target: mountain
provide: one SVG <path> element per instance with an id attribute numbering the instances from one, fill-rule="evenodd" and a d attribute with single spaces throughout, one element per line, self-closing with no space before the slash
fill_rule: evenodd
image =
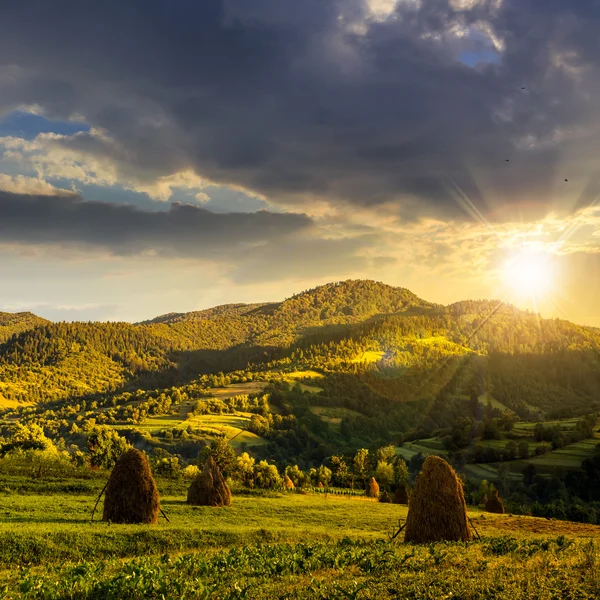
<path id="1" fill-rule="evenodd" d="M 29 312 L 12 313 L 0 312 L 0 343 L 4 342 L 14 335 L 33 328 L 50 323 L 50 322 Z"/>
<path id="2" fill-rule="evenodd" d="M 3 315 L 0 330 L 11 331 L 0 345 L 0 394 L 9 399 L 36 403 L 57 400 L 77 401 L 87 396 L 128 390 L 165 388 L 194 381 L 199 375 L 234 371 L 259 372 L 316 370 L 325 375 L 323 395 L 331 394 L 327 402 L 339 403 L 342 393 L 348 408 L 377 411 L 395 410 L 399 403 L 427 401 L 442 397 L 467 398 L 474 392 L 492 395 L 497 403 L 523 416 L 592 410 L 600 402 L 600 371 L 598 357 L 600 330 L 555 319 L 540 319 L 537 315 L 492 301 L 465 301 L 445 307 L 422 300 L 408 290 L 372 281 L 350 280 L 317 287 L 280 302 L 253 304 L 231 304 L 189 313 L 171 313 L 143 323 L 50 323 L 33 315 Z"/>

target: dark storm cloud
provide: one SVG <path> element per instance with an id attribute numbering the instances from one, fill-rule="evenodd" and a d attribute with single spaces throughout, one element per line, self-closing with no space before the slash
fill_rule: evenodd
<path id="1" fill-rule="evenodd" d="M 600 135 L 596 130 L 600 55 L 600 9 L 596 0 L 485 0 L 465 2 L 446 0 L 399 0 L 395 14 L 384 20 L 370 19 L 366 0 L 137 0 L 88 3 L 77 0 L 2 2 L 0 13 L 0 111 L 22 103 L 37 103 L 51 116 L 63 118 L 79 114 L 117 140 L 119 149 L 86 136 L 61 142 L 97 156 L 112 156 L 122 174 L 134 171 L 150 179 L 190 168 L 213 181 L 242 186 L 266 195 L 271 202 L 300 203 L 313 196 L 374 207 L 387 202 L 399 202 L 406 217 L 464 215 L 456 196 L 457 185 L 484 213 L 497 214 L 498 206 L 527 202 L 533 215 L 555 207 L 571 209 L 597 166 L 593 152 Z M 568 178 L 576 192 L 555 188 L 556 179 Z M 472 68 L 478 54 L 489 62 Z M 459 59 L 468 51 L 468 65 Z"/>
<path id="2" fill-rule="evenodd" d="M 213 260 L 244 260 L 244 256 L 253 246 L 263 246 L 266 252 L 280 252 L 280 245 L 296 235 L 306 234 L 312 227 L 312 222 L 308 217 L 298 214 L 279 214 L 267 212 L 218 214 L 191 205 L 173 204 L 167 212 L 147 212 L 129 205 L 85 201 L 75 196 L 34 196 L 0 192 L 0 243 L 13 243 L 29 245 L 48 245 L 67 244 L 79 247 L 97 247 L 115 254 L 128 255 L 153 252 L 160 256 L 202 258 Z"/>

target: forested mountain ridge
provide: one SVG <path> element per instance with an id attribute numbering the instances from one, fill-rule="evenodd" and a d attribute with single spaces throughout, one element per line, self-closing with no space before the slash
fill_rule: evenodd
<path id="1" fill-rule="evenodd" d="M 47 320 L 37 316 L 30 312 L 9 313 L 5 312 L 0 312 L 0 344 L 14 335 L 35 327 L 50 323 Z"/>
<path id="2" fill-rule="evenodd" d="M 14 400 L 34 402 L 83 397 L 87 394 L 142 387 L 162 387 L 183 384 L 204 374 L 242 370 L 261 371 L 299 369 L 315 369 L 324 374 L 348 373 L 360 379 L 359 389 L 365 382 L 379 395 L 393 402 L 436 398 L 444 389 L 463 397 L 476 387 L 481 394 L 493 391 L 505 405 L 524 414 L 531 410 L 553 410 L 559 402 L 580 409 L 600 398 L 600 371 L 599 366 L 600 330 L 555 319 L 549 319 L 493 301 L 464 301 L 445 307 L 421 300 L 408 290 L 372 281 L 350 280 L 310 289 L 279 303 L 231 304 L 191 313 L 171 313 L 143 323 L 51 323 L 31 315 L 14 319 L 24 331 L 17 330 L 0 345 L 0 396 Z M 522 398 L 525 380 L 536 383 L 528 393 L 534 400 Z"/>

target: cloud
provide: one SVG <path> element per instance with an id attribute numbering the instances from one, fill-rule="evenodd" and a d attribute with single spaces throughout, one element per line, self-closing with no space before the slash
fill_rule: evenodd
<path id="1" fill-rule="evenodd" d="M 216 260 L 233 260 L 257 245 L 269 248 L 297 235 L 309 235 L 314 226 L 309 218 L 301 214 L 278 214 L 267 212 L 218 214 L 192 205 L 172 204 L 168 211 L 144 211 L 129 205 L 85 201 L 77 196 L 60 196 L 20 195 L 0 191 L 0 243 L 28 246 L 72 246 L 89 250 L 95 248 L 117 255 L 153 255 L 166 257 L 201 258 Z"/>
<path id="2" fill-rule="evenodd" d="M 93 6 L 73 0 L 55 0 L 51 9 L 41 2 L 30 0 L 0 8 L 0 112 L 33 104 L 51 118 L 82 117 L 95 128 L 89 134 L 39 139 L 41 156 L 60 157 L 65 178 L 125 183 L 163 200 L 185 173 L 200 189 L 207 181 L 249 190 L 293 211 L 310 212 L 313 205 L 353 205 L 375 211 L 382 205 L 395 203 L 403 220 L 429 217 L 470 219 L 452 192 L 456 183 L 482 212 L 497 220 L 510 220 L 517 205 L 528 204 L 527 219 L 542 216 L 554 209 L 571 213 L 597 164 L 599 67 L 596 3 L 522 0 L 306 0 L 255 0 L 180 1 L 172 11 L 165 0 L 106 1 Z M 80 157 L 67 169 L 70 158 Z"/>
<path id="3" fill-rule="evenodd" d="M 43 179 L 39 178 L 29 177 L 21 175 L 9 175 L 0 173 L 0 191 L 10 192 L 14 194 L 27 194 L 48 195 L 52 196 L 61 195 L 69 195 L 74 192 L 57 188 Z"/>

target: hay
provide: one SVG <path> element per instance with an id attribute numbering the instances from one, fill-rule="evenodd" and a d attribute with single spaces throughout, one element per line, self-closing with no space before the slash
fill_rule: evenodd
<path id="1" fill-rule="evenodd" d="M 285 490 L 294 490 L 295 488 L 293 481 L 290 479 L 288 475 L 285 475 L 283 485 Z"/>
<path id="2" fill-rule="evenodd" d="M 369 481 L 365 492 L 367 497 L 374 498 L 379 498 L 380 491 L 379 486 L 377 482 L 373 476 Z"/>
<path id="3" fill-rule="evenodd" d="M 384 490 L 380 495 L 379 498 L 379 502 L 384 503 L 392 503 L 392 499 L 388 492 Z"/>
<path id="4" fill-rule="evenodd" d="M 408 505 L 409 499 L 407 487 L 404 483 L 400 483 L 394 495 L 393 502 L 395 504 L 401 504 Z"/>
<path id="5" fill-rule="evenodd" d="M 497 490 L 493 490 L 491 497 L 489 497 L 485 503 L 485 508 L 487 512 L 499 514 L 504 514 L 505 510 L 501 499 L 499 498 Z"/>
<path id="6" fill-rule="evenodd" d="M 411 497 L 406 524 L 405 537 L 405 542 L 426 543 L 444 541 L 467 541 L 473 539 L 468 524 L 465 501 L 462 484 L 452 467 L 442 458 L 435 456 L 428 456 L 418 477 Z"/>
<path id="7" fill-rule="evenodd" d="M 209 457 L 204 466 L 203 470 L 192 482 L 188 490 L 187 503 L 198 506 L 208 506 L 219 507 L 231 505 L 231 492 L 218 466 L 212 457 Z"/>
<path id="8" fill-rule="evenodd" d="M 124 453 L 119 459 L 114 467 L 107 484 L 103 513 L 103 520 L 113 523 L 138 523 L 157 524 L 160 509 L 159 494 L 146 456 L 138 450 L 132 449 Z"/>

